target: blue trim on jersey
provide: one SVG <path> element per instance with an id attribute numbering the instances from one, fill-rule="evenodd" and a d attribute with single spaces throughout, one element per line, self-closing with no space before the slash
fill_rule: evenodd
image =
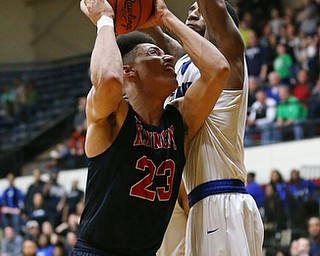
<path id="1" fill-rule="evenodd" d="M 196 187 L 188 194 L 188 198 L 189 206 L 190 208 L 199 201 L 210 195 L 226 193 L 239 193 L 248 194 L 244 184 L 241 180 L 235 179 L 220 179 L 222 180 L 217 180 L 211 181 L 201 184 Z"/>
<path id="2" fill-rule="evenodd" d="M 192 62 L 191 60 L 188 61 L 183 63 L 182 66 L 181 71 L 181 73 L 183 76 L 186 71 L 188 67 Z"/>

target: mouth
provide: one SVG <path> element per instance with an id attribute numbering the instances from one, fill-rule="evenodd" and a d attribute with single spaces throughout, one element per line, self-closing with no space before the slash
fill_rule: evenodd
<path id="1" fill-rule="evenodd" d="M 194 30 L 197 26 L 195 24 L 191 23 L 187 23 L 186 25 L 190 28 Z"/>
<path id="2" fill-rule="evenodd" d="M 171 71 L 175 72 L 175 69 L 173 65 L 167 63 L 167 64 L 164 65 L 165 71 Z"/>

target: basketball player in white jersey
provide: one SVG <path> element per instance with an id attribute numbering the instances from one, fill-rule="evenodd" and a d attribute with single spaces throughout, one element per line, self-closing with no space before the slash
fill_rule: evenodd
<path id="1" fill-rule="evenodd" d="M 186 23 L 190 27 L 205 37 L 218 47 L 228 60 L 231 68 L 231 75 L 219 99 L 207 120 L 194 139 L 190 142 L 190 149 L 184 171 L 184 180 L 189 200 L 190 211 L 187 226 L 185 256 L 261 256 L 264 232 L 262 220 L 254 199 L 245 190 L 246 176 L 246 169 L 244 163 L 244 150 L 243 141 L 247 108 L 248 75 L 244 58 L 244 45 L 236 24 L 236 14 L 230 5 L 223 0 L 199 0 L 190 7 Z M 171 98 L 183 97 L 186 91 L 193 81 L 199 76 L 199 72 L 188 56 L 184 55 L 176 64 L 177 78 L 180 86 Z M 149 32 L 154 37 L 158 43 L 164 43 L 170 53 L 174 53 L 177 58 L 181 52 L 177 42 L 169 38 L 164 34 L 160 34 L 154 30 Z"/>

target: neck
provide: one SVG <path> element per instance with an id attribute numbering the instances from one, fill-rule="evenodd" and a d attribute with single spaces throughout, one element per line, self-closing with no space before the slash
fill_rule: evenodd
<path id="1" fill-rule="evenodd" d="M 148 99 L 144 100 L 141 100 L 133 102 L 131 102 L 133 108 L 135 112 L 138 117 L 143 123 L 152 125 L 157 126 L 158 126 L 161 120 L 162 115 L 163 111 L 163 103 L 159 104 L 160 103 L 157 104 L 154 99 L 153 102 Z"/>

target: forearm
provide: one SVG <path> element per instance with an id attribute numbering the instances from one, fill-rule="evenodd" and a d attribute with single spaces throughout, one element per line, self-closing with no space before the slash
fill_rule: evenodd
<path id="1" fill-rule="evenodd" d="M 205 21 L 206 25 L 206 30 L 205 37 L 210 41 L 215 44 L 224 55 L 229 59 L 233 56 L 233 54 L 237 56 L 237 54 L 240 50 L 242 53 L 244 46 L 240 33 L 233 19 L 238 19 L 235 17 L 232 18 L 227 9 L 226 5 L 225 0 L 198 0 L 197 2 L 202 15 Z"/>
<path id="2" fill-rule="evenodd" d="M 188 55 L 189 55 L 193 62 L 198 68 L 201 74 L 206 74 L 214 76 L 214 68 L 225 66 L 229 66 L 226 60 L 218 49 L 212 44 L 207 40 L 184 24 L 176 17 L 170 12 L 167 12 L 164 16 L 162 20 L 161 28 L 167 31 L 175 37 L 179 42 Z"/>
<path id="3" fill-rule="evenodd" d="M 119 49 L 116 42 L 113 20 L 114 16 L 114 12 L 110 4 L 106 1 L 101 1 L 81 0 L 80 5 L 81 10 L 92 22 L 98 29 L 97 36 L 91 58 L 90 66 L 91 80 L 94 87 L 90 92 L 87 98 L 87 114 L 89 113 L 89 117 L 87 116 L 87 121 L 91 116 L 95 119 L 99 119 L 104 118 L 116 109 L 122 97 L 122 61 Z"/>
<path id="4" fill-rule="evenodd" d="M 156 44 L 157 45 L 166 53 L 171 55 L 174 56 L 176 60 L 177 60 L 182 57 L 185 53 L 185 52 L 180 44 L 173 38 L 167 34 L 158 26 L 154 27 L 151 27 L 143 29 L 141 29 L 141 31 L 148 34 L 155 40 Z"/>
<path id="5" fill-rule="evenodd" d="M 105 118 L 117 110 L 122 97 L 122 90 L 123 76 L 122 61 L 119 49 L 117 45 L 114 30 L 112 26 L 103 26 L 98 33 L 92 54 L 90 66 L 91 78 L 94 90 L 89 91 L 87 109 L 88 120 L 97 120 Z"/>
<path id="6" fill-rule="evenodd" d="M 110 26 L 103 26 L 97 35 L 97 36 L 91 58 L 90 66 L 91 78 L 93 86 L 97 87 L 101 84 L 103 80 L 113 78 L 114 76 L 119 78 L 122 77 L 122 61 L 121 57 L 116 41 L 114 30 L 114 28 Z"/>

